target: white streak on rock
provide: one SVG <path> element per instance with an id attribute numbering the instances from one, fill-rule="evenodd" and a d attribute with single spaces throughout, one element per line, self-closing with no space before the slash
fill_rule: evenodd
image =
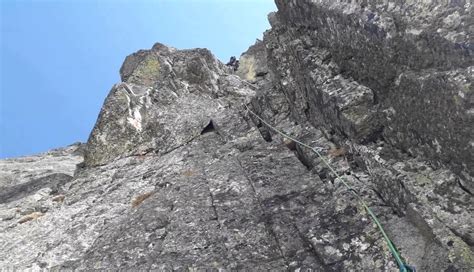
<path id="1" fill-rule="evenodd" d="M 131 117 L 127 117 L 128 122 L 138 131 L 141 132 L 142 130 L 142 117 L 138 108 L 134 108 L 136 109 L 133 109 L 133 114 L 131 114 Z"/>
<path id="2" fill-rule="evenodd" d="M 137 101 L 138 105 L 133 106 L 132 100 L 129 95 L 129 93 L 135 96 L 137 95 L 131 91 L 131 88 L 124 88 L 123 90 L 128 102 L 128 109 L 129 117 L 127 117 L 127 121 L 139 132 L 143 131 L 142 130 L 142 117 L 140 111 L 140 109 L 142 105 L 141 103 Z"/>

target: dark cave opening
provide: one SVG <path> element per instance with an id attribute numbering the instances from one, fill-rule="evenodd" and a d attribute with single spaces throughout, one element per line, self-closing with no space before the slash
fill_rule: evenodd
<path id="1" fill-rule="evenodd" d="M 214 124 L 212 120 L 211 119 L 206 127 L 203 127 L 205 128 L 201 131 L 201 135 L 205 134 L 206 133 L 214 132 L 215 130 Z"/>

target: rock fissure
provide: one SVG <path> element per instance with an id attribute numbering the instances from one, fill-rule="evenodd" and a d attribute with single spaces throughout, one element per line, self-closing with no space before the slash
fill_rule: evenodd
<path id="1" fill-rule="evenodd" d="M 281 247 L 280 242 L 275 234 L 273 230 L 272 219 L 270 214 L 266 213 L 260 197 L 259 197 L 251 178 L 246 174 L 246 171 L 241 162 L 238 158 L 235 158 L 240 168 L 244 173 L 245 178 L 252 189 L 253 195 L 258 204 L 258 206 L 260 210 L 263 214 L 263 218 L 267 233 L 268 231 L 274 240 L 278 249 L 280 256 L 285 262 L 288 268 L 289 264 L 287 259 L 286 259 Z"/>

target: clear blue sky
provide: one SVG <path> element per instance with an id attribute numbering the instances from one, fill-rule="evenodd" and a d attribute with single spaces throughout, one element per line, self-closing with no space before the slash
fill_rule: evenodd
<path id="1" fill-rule="evenodd" d="M 270 27 L 267 21 L 267 14 L 277 9 L 272 0 L 117 0 L 0 0 L 1 10 L 0 126 L 0 158 L 13 157 L 41 152 L 56 147 L 64 146 L 77 141 L 85 142 L 95 122 L 105 97 L 113 84 L 119 81 L 119 69 L 126 56 L 140 49 L 150 48 L 156 41 L 178 48 L 208 47 L 221 61 L 227 61 L 232 54 L 238 56 Z"/>

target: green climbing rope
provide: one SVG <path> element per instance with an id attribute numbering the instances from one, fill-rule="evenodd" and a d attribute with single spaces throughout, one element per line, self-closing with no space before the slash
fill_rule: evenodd
<path id="1" fill-rule="evenodd" d="M 309 149 L 317 154 L 317 155 L 330 170 L 359 201 L 365 209 L 372 219 L 381 233 L 391 253 L 395 259 L 400 270 L 400 272 L 408 272 L 415 271 L 415 269 L 408 265 L 403 261 L 401 256 L 392 242 L 387 235 L 378 219 L 363 199 L 357 192 L 354 188 L 351 187 L 347 181 L 337 173 L 334 169 L 324 157 L 318 150 L 300 141 L 282 132 L 271 125 L 258 115 L 252 111 L 245 105 L 247 111 L 253 115 L 263 123 L 277 133 L 286 138 L 291 140 L 300 145 Z"/>

